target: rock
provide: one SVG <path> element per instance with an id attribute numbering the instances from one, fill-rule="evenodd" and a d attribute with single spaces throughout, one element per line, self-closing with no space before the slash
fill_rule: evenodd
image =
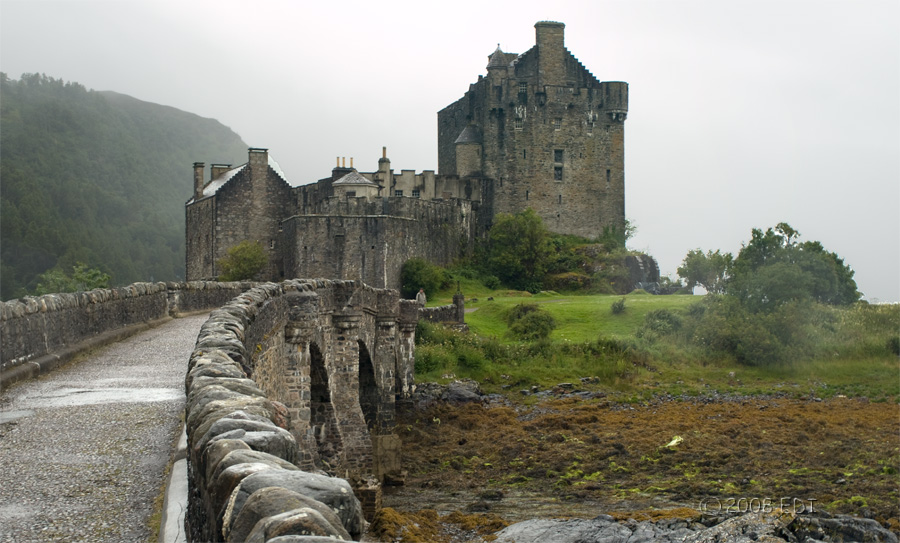
<path id="1" fill-rule="evenodd" d="M 453 404 L 460 404 L 481 401 L 482 393 L 477 382 L 468 379 L 452 381 L 447 387 L 445 392 L 442 396 L 443 401 Z"/>
<path id="2" fill-rule="evenodd" d="M 673 543 L 677 542 L 692 543 L 720 542 L 745 543 L 756 541 L 775 543 L 802 541 L 857 541 L 897 543 L 898 537 L 874 520 L 842 515 L 831 517 L 824 513 L 806 513 L 795 516 L 777 512 L 751 513 L 723 520 L 705 519 L 712 527 L 678 518 L 670 518 L 653 521 L 616 523 L 609 515 L 602 515 L 590 520 L 530 520 L 511 525 L 497 534 L 496 543 L 535 543 L 549 541 L 556 543 Z"/>
<path id="3" fill-rule="evenodd" d="M 211 511 L 218 513 L 224 511 L 235 490 L 245 478 L 262 471 L 276 469 L 272 465 L 261 463 L 240 463 L 218 471 L 216 478 L 209 481 L 207 489 L 209 498 L 211 501 Z M 222 526 L 217 526 L 218 530 Z"/>
<path id="4" fill-rule="evenodd" d="M 223 439 L 240 439 L 249 445 L 251 449 L 267 452 L 291 462 L 295 460 L 297 453 L 297 444 L 290 432 L 278 427 L 270 420 L 257 416 L 250 417 L 245 413 L 236 414 L 232 413 L 220 419 L 211 424 L 208 431 L 199 439 L 194 442 L 193 447 L 196 452 L 201 452 L 209 442 L 216 438 Z M 195 439 L 199 431 L 194 434 Z"/>
<path id="5" fill-rule="evenodd" d="M 251 450 L 249 446 L 243 441 L 235 439 L 222 439 L 210 444 L 205 450 L 203 458 L 205 467 L 206 479 L 207 481 L 211 480 L 220 461 L 228 454 L 236 450 Z"/>
<path id="6" fill-rule="evenodd" d="M 268 540 L 267 543 L 334 543 L 334 541 L 338 541 L 333 538 L 318 536 L 286 535 L 288 536 L 281 536 Z"/>
<path id="7" fill-rule="evenodd" d="M 299 471 L 285 472 L 277 471 L 256 473 L 243 480 L 234 499 L 234 510 L 239 511 L 250 496 L 260 489 L 271 486 L 278 486 L 325 504 L 336 513 L 344 528 L 352 537 L 357 538 L 363 534 L 367 526 L 360 503 L 354 494 L 349 483 L 342 479 Z"/>
<path id="8" fill-rule="evenodd" d="M 262 488 L 250 495 L 243 507 L 233 509 L 239 511 L 231 524 L 224 523 L 223 534 L 228 542 L 243 542 L 256 530 L 258 541 L 265 541 L 264 536 L 271 523 L 283 530 L 296 530 L 293 535 L 314 535 L 330 537 L 340 540 L 350 540 L 350 534 L 338 523 L 334 524 L 321 512 L 322 508 L 309 507 L 310 499 L 298 493 L 282 488 L 269 486 Z M 333 521 L 337 521 L 337 517 L 333 514 L 328 515 Z M 262 526 L 258 529 L 258 523 Z"/>
<path id="9" fill-rule="evenodd" d="M 264 543 L 273 537 L 293 535 L 302 536 L 335 537 L 335 535 L 327 536 L 319 535 L 324 533 L 336 532 L 335 527 L 340 527 L 340 523 L 336 524 L 322 514 L 322 510 L 334 516 L 333 512 L 320 503 L 322 509 L 304 508 L 296 509 L 277 515 L 264 518 L 259 521 L 248 536 L 245 543 Z M 342 540 L 348 540 L 341 534 Z M 345 534 L 345 530 L 340 530 Z"/>
<path id="10" fill-rule="evenodd" d="M 562 543 L 573 543 L 626 542 L 633 532 L 625 526 L 617 523 L 599 519 L 587 520 L 557 520 L 534 519 L 511 525 L 497 534 L 496 543 L 543 543 L 547 542 Z"/>

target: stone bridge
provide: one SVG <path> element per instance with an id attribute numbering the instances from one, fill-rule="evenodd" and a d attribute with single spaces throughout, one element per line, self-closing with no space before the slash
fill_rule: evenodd
<path id="1" fill-rule="evenodd" d="M 463 297 L 457 294 L 452 305 L 423 309 L 412 300 L 401 300 L 396 290 L 376 289 L 354 281 L 294 280 L 278 284 L 218 283 L 142 283 L 123 288 L 13 300 L 0 305 L 2 344 L 1 385 L 48 371 L 85 347 L 92 347 L 180 313 L 213 310 L 200 331 L 185 379 L 189 502 L 186 522 L 189 540 L 217 540 L 236 530 L 227 540 L 237 540 L 242 524 L 233 500 L 241 488 L 253 486 L 252 475 L 260 469 L 323 471 L 348 477 L 359 500 L 352 506 L 317 496 L 342 516 L 343 529 L 355 538 L 364 526 L 363 513 L 369 518 L 380 505 L 380 479 L 400 467 L 399 442 L 393 431 L 397 401 L 410 396 L 414 381 L 414 334 L 418 320 L 463 322 Z M 339 499 L 346 482 L 332 478 Z M 296 482 L 297 473 L 275 477 Z"/>

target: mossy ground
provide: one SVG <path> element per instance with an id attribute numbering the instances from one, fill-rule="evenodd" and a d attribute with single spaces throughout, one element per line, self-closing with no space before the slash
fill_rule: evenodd
<path id="1" fill-rule="evenodd" d="M 398 495 L 386 496 L 386 504 L 430 506 L 419 493 L 426 489 L 466 496 L 470 504 L 457 503 L 460 509 L 502 511 L 501 503 L 521 495 L 539 495 L 558 506 L 546 513 L 530 506 L 516 519 L 541 516 L 565 516 L 568 503 L 573 516 L 584 516 L 586 504 L 596 514 L 606 513 L 629 518 L 663 516 L 689 517 L 704 509 L 711 513 L 735 512 L 754 507 L 804 504 L 830 512 L 864 515 L 895 524 L 900 516 L 898 495 L 900 408 L 896 402 L 872 403 L 864 399 L 836 398 L 823 401 L 750 397 L 740 400 L 700 401 L 667 401 L 625 404 L 599 400 L 558 399 L 531 406 L 443 406 L 405 414 L 397 426 L 404 443 L 404 466 L 409 472 L 406 486 Z"/>
<path id="2" fill-rule="evenodd" d="M 700 297 L 626 295 L 625 312 L 614 316 L 610 306 L 622 296 L 586 296 L 490 291 L 475 294 L 481 301 L 467 301 L 470 335 L 431 331 L 431 339 L 417 345 L 417 380 L 445 382 L 462 377 L 476 380 L 485 392 L 503 394 L 494 407 L 437 405 L 426 411 L 407 411 L 399 416 L 397 431 L 404 443 L 404 467 L 409 473 L 406 486 L 385 494 L 385 505 L 410 513 L 429 507 L 445 541 L 470 541 L 447 534 L 474 534 L 447 527 L 446 516 L 455 511 L 495 513 L 507 521 L 557 517 L 591 517 L 602 513 L 638 520 L 742 512 L 781 507 L 804 507 L 876 518 L 897 530 L 900 526 L 900 359 L 886 345 L 897 337 L 900 307 L 859 305 L 848 308 L 818 308 L 824 324 L 808 328 L 817 348 L 806 357 L 775 365 L 746 366 L 729 357 L 716 357 L 676 338 L 638 334 L 649 312 L 664 309 L 686 316 Z M 505 314 L 522 300 L 541 305 L 560 325 L 546 342 L 521 343 L 507 336 Z M 526 392 L 534 387 L 540 390 L 556 389 L 554 399 Z M 576 396 L 572 387 L 593 393 L 594 400 Z"/>

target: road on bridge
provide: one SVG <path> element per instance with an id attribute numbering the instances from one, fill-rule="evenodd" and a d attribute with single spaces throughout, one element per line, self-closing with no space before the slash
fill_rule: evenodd
<path id="1" fill-rule="evenodd" d="M 152 533 L 151 520 L 155 502 L 166 484 L 166 470 L 181 430 L 184 401 L 184 381 L 188 360 L 203 322 L 208 318 L 206 314 L 176 319 L 95 352 L 56 371 L 33 380 L 16 384 L 0 394 L 0 542 L 148 541 Z"/>

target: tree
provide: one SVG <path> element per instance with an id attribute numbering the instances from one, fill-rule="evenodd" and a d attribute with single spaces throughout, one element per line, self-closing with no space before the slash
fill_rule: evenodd
<path id="1" fill-rule="evenodd" d="M 89 268 L 86 264 L 79 262 L 73 266 L 71 274 L 68 274 L 59 268 L 54 268 L 39 275 L 36 290 L 36 294 L 40 295 L 53 293 L 86 291 L 98 288 L 108 288 L 111 276 L 96 268 Z"/>
<path id="2" fill-rule="evenodd" d="M 623 228 L 619 229 L 615 226 L 607 226 L 603 228 L 603 232 L 597 240 L 607 251 L 612 251 L 620 248 L 625 250 L 627 241 L 634 236 L 637 231 L 637 225 L 625 218 Z"/>
<path id="3" fill-rule="evenodd" d="M 693 289 L 696 285 L 700 285 L 709 293 L 718 294 L 724 291 L 725 283 L 734 257 L 729 253 L 721 253 L 718 249 L 714 252 L 710 250 L 704 254 L 699 248 L 688 252 L 681 265 L 677 270 L 677 274 L 687 282 L 687 287 Z"/>
<path id="4" fill-rule="evenodd" d="M 835 253 L 827 251 L 819 241 L 799 242 L 800 233 L 783 222 L 763 232 L 759 229 L 752 229 L 750 242 L 743 246 L 731 268 L 731 275 L 726 284 L 725 292 L 736 297 L 751 311 L 770 311 L 787 302 L 809 300 L 832 305 L 847 305 L 859 300 L 860 296 L 853 278 L 854 272 Z"/>
<path id="5" fill-rule="evenodd" d="M 541 219 L 532 208 L 516 214 L 498 214 L 488 236 L 488 266 L 491 272 L 507 285 L 516 289 L 537 292 L 541 289 L 543 279 L 553 254 L 549 233 Z"/>
<path id="6" fill-rule="evenodd" d="M 238 281 L 254 279 L 268 265 L 268 257 L 260 241 L 253 241 L 245 240 L 227 250 L 226 256 L 217 261 L 217 265 L 220 271 L 219 281 Z"/>
<path id="7" fill-rule="evenodd" d="M 448 277 L 443 269 L 420 258 L 413 258 L 406 261 L 402 267 L 400 276 L 401 284 L 401 293 L 406 299 L 413 299 L 420 288 L 430 295 L 444 287 L 448 282 Z"/>

